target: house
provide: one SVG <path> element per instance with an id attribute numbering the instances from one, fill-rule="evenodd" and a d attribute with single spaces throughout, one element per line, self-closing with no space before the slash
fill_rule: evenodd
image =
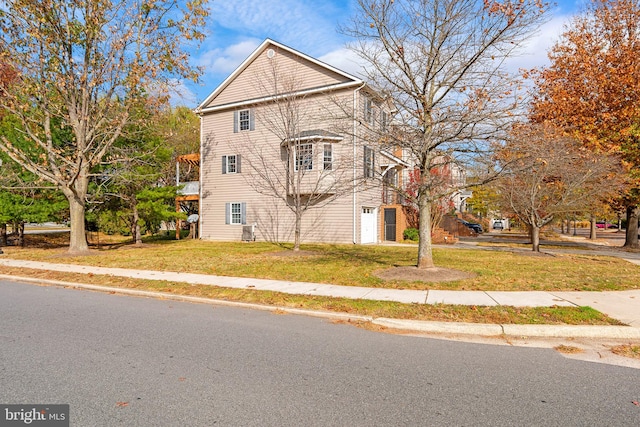
<path id="1" fill-rule="evenodd" d="M 393 107 L 378 96 L 360 79 L 278 42 L 267 39 L 217 88 L 194 110 L 201 118 L 199 213 L 199 237 L 205 240 L 230 241 L 249 240 L 287 242 L 294 241 L 296 221 L 300 221 L 301 241 L 306 242 L 345 243 L 376 243 L 384 239 L 399 240 L 404 226 L 399 209 L 400 201 L 388 190 L 397 184 L 406 165 L 399 156 L 379 149 L 378 138 L 388 125 Z M 305 207 L 303 214 L 298 217 L 296 207 Z"/>

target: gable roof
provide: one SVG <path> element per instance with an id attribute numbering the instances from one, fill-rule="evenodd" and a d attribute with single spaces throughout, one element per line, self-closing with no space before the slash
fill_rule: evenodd
<path id="1" fill-rule="evenodd" d="M 329 89 L 338 89 L 352 86 L 363 85 L 364 81 L 352 75 L 312 57 L 287 46 L 270 39 L 266 39 L 237 67 L 235 71 L 224 80 L 195 110 L 196 113 L 201 113 L 209 111 L 213 111 L 223 108 L 228 108 L 248 103 L 245 99 L 236 103 L 218 106 L 206 107 L 219 95 L 265 51 L 270 47 L 274 47 L 310 62 L 320 68 L 333 73 L 343 78 L 344 82 L 327 87 L 316 88 L 304 90 L 299 93 L 304 94 L 308 94 L 316 92 L 325 91 Z M 270 97 L 262 97 L 264 98 L 250 100 L 252 103 L 269 100 Z"/>

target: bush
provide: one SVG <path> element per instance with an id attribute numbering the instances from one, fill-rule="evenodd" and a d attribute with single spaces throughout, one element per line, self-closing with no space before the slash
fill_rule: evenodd
<path id="1" fill-rule="evenodd" d="M 408 228 L 404 230 L 403 236 L 405 240 L 418 241 L 419 239 L 419 233 L 418 229 L 414 228 Z"/>

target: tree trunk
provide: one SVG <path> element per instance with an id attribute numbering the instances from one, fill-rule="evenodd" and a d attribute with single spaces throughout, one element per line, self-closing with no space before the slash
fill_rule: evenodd
<path id="1" fill-rule="evenodd" d="M 592 240 L 596 240 L 597 236 L 597 231 L 596 220 L 595 216 L 591 215 L 590 218 L 590 234 L 589 239 Z"/>
<path id="2" fill-rule="evenodd" d="M 89 249 L 86 236 L 85 225 L 85 201 L 88 185 L 88 179 L 85 173 L 79 176 L 72 187 L 62 187 L 61 189 L 69 203 L 70 217 L 70 242 L 68 252 L 72 254 L 78 254 L 87 253 Z"/>
<path id="3" fill-rule="evenodd" d="M 7 225 L 6 223 L 2 223 L 1 225 L 0 223 L 0 246 L 7 246 Z"/>
<path id="4" fill-rule="evenodd" d="M 532 250 L 535 252 L 540 252 L 540 227 L 534 226 L 536 225 L 531 225 L 530 227 L 530 231 L 532 246 Z"/>
<path id="5" fill-rule="evenodd" d="M 302 220 L 302 213 L 300 212 L 300 208 L 299 206 L 296 210 L 295 215 L 295 220 L 294 241 L 294 245 L 293 250 L 295 251 L 299 251 L 300 249 L 301 234 Z"/>
<path id="6" fill-rule="evenodd" d="M 25 245 L 24 233 L 25 225 L 23 221 L 19 221 L 21 222 L 15 222 L 14 229 L 16 231 L 14 231 L 17 236 L 17 242 L 16 246 L 24 247 Z"/>
<path id="7" fill-rule="evenodd" d="M 132 235 L 134 244 L 138 245 L 142 244 L 141 232 L 141 228 L 139 224 L 139 214 L 137 208 L 137 206 L 134 201 L 132 217 L 131 230 Z"/>
<path id="8" fill-rule="evenodd" d="M 85 230 L 85 208 L 84 203 L 79 202 L 75 197 L 69 198 L 70 218 L 70 242 L 68 252 L 74 254 L 83 253 L 88 251 L 88 247 Z"/>
<path id="9" fill-rule="evenodd" d="M 640 213 L 640 206 L 631 206 L 626 209 L 627 224 L 626 235 L 624 247 L 628 248 L 639 249 L 640 247 L 638 236 L 638 221 Z"/>
<path id="10" fill-rule="evenodd" d="M 617 215 L 617 232 L 621 232 L 622 228 L 622 217 L 621 213 L 618 212 Z"/>
<path id="11" fill-rule="evenodd" d="M 418 256 L 417 267 L 420 269 L 427 269 L 435 267 L 433 260 L 432 247 L 431 225 L 432 221 L 431 216 L 431 204 L 426 195 L 421 194 L 418 201 L 419 207 L 419 233 Z"/>
<path id="12" fill-rule="evenodd" d="M 565 220 L 563 217 L 560 221 L 561 229 L 561 234 L 566 234 L 565 231 Z"/>

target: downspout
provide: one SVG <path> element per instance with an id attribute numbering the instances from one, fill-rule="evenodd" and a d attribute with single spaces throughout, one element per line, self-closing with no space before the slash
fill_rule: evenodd
<path id="1" fill-rule="evenodd" d="M 199 158 L 199 187 L 198 210 L 198 239 L 201 239 L 202 232 L 203 216 L 202 206 L 203 172 L 203 142 L 204 139 L 203 134 L 203 115 L 199 113 L 200 123 L 200 135 Z"/>
<path id="2" fill-rule="evenodd" d="M 352 220 L 353 226 L 353 234 L 352 238 L 353 244 L 357 244 L 357 197 L 356 193 L 357 177 L 357 113 L 358 111 L 357 106 L 358 104 L 357 93 L 367 84 L 363 82 L 361 86 L 355 89 L 353 93 L 353 193 L 352 197 L 353 211 L 353 216 Z"/>

